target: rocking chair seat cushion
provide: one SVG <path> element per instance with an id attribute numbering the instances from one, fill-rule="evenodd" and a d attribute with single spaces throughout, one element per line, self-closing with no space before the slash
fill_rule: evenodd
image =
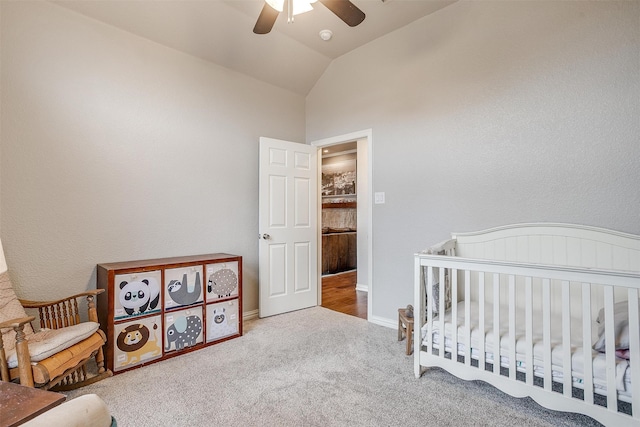
<path id="1" fill-rule="evenodd" d="M 58 329 L 44 329 L 27 336 L 28 345 L 30 356 L 32 362 L 39 362 L 86 339 L 95 333 L 99 329 L 99 324 L 95 322 L 85 322 L 79 324 Z M 7 360 L 9 368 L 14 368 L 18 366 L 18 362 L 16 348 L 6 351 Z"/>

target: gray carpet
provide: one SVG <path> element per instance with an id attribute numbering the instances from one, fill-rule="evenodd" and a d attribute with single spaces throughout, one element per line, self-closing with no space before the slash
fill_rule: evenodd
<path id="1" fill-rule="evenodd" d="M 87 393 L 96 393 L 104 399 L 121 427 L 170 426 L 440 426 L 482 425 L 503 426 L 582 426 L 599 424 L 585 416 L 547 410 L 529 399 L 513 398 L 482 382 L 465 382 L 439 369 L 432 369 L 417 380 L 413 374 L 413 358 L 404 354 L 405 342 L 397 342 L 397 331 L 369 323 L 364 320 L 318 307 L 245 323 L 245 336 L 121 374 L 69 393 L 68 399 Z"/>

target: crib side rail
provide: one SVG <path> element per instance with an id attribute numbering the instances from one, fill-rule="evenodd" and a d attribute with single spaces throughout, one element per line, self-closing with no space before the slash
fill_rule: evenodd
<path id="1" fill-rule="evenodd" d="M 640 289 L 640 273 L 629 271 L 607 270 L 539 264 L 466 258 L 418 253 L 414 255 L 421 266 L 441 267 L 449 269 L 480 271 L 488 273 L 511 274 L 522 276 L 543 277 L 551 279 L 577 281 L 605 284 L 610 283 L 617 286 Z"/>
<path id="2" fill-rule="evenodd" d="M 463 365 L 465 370 L 473 370 L 468 352 L 458 361 L 458 343 L 472 343 L 471 330 L 474 326 L 486 336 L 500 337 L 496 341 L 503 344 L 492 345 L 492 360 L 487 360 L 487 342 L 483 339 L 477 343 L 477 379 L 483 379 L 514 395 L 523 396 L 522 386 L 532 387 L 527 394 L 545 406 L 560 410 L 575 411 L 576 400 L 584 413 L 602 421 L 619 421 L 618 404 L 619 394 L 616 388 L 616 332 L 614 328 L 614 307 L 616 303 L 627 300 L 628 304 L 630 366 L 640 367 L 640 314 L 638 309 L 640 282 L 640 273 L 474 259 L 421 253 L 415 255 L 415 271 L 414 306 L 416 318 L 414 332 L 414 368 L 416 376 L 420 376 L 423 366 Z M 594 403 L 594 379 L 592 375 L 584 375 L 583 382 L 584 393 L 581 399 L 572 396 L 575 377 L 573 373 L 572 344 L 579 340 L 583 354 L 592 355 L 592 334 L 593 322 L 601 307 L 604 314 L 604 324 L 606 380 L 606 408 Z M 434 283 L 438 283 L 440 295 L 444 294 L 445 275 L 449 275 L 455 283 L 452 287 L 452 319 L 456 319 L 455 333 L 450 333 L 449 351 L 445 351 L 445 316 L 435 316 L 432 304 L 425 304 L 425 299 L 432 301 Z M 636 423 L 640 421 L 640 368 L 631 369 L 631 392 L 632 416 L 622 414 L 623 420 L 627 419 Z M 516 326 L 524 330 L 525 353 L 524 360 L 518 360 L 516 354 Z M 561 392 L 554 385 L 552 379 L 559 356 L 561 360 Z M 593 372 L 594 357 L 584 357 L 583 372 Z M 581 332 L 572 331 L 572 315 L 581 318 Z M 509 363 L 505 373 L 500 367 L 501 357 L 519 362 Z M 534 385 L 534 379 L 542 380 L 542 390 L 547 393 L 540 398 L 540 387 Z M 516 380 L 518 366 L 524 373 L 525 380 Z M 542 334 L 542 342 L 534 343 L 534 334 Z M 439 331 L 439 342 L 434 344 L 434 330 Z M 423 343 L 422 330 L 425 320 L 427 329 Z M 506 378 L 518 386 L 504 386 Z M 542 348 L 542 366 L 538 352 L 534 355 L 534 345 L 537 352 Z M 477 317 L 471 319 L 471 308 L 477 310 Z M 444 313 L 443 298 L 440 298 L 440 313 Z M 464 301 L 463 307 L 458 309 L 456 301 Z M 506 332 L 500 330 L 500 324 L 507 325 Z M 552 339 L 556 336 L 560 330 L 560 341 Z M 427 269 L 427 275 L 421 275 L 422 269 Z M 485 362 L 492 365 L 487 371 Z M 509 307 L 501 312 L 501 306 Z"/>

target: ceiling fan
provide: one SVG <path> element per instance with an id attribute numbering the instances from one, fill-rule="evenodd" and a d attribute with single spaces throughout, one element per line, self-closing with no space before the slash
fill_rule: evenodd
<path id="1" fill-rule="evenodd" d="M 365 18 L 365 14 L 349 0 L 318 0 L 327 8 L 348 25 L 354 27 L 361 23 Z M 253 32 L 257 34 L 266 34 L 270 32 L 280 12 L 284 11 L 284 4 L 285 0 L 265 0 L 265 3 L 254 27 Z M 317 0 L 286 0 L 288 5 L 288 21 L 293 23 L 293 15 L 306 12 L 312 10 L 311 4 Z"/>

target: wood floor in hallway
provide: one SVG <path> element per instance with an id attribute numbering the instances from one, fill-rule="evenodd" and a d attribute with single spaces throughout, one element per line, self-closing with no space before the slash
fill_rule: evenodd
<path id="1" fill-rule="evenodd" d="M 329 309 L 365 319 L 367 319 L 367 293 L 363 291 L 356 291 L 357 271 L 351 271 L 322 277 L 322 306 Z"/>

